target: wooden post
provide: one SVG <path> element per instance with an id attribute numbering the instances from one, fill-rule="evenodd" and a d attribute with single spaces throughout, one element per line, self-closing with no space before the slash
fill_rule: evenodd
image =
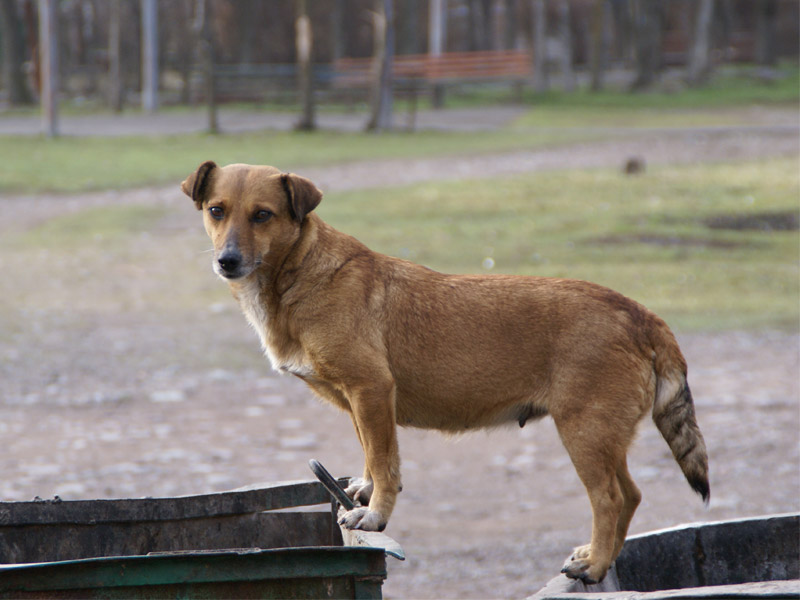
<path id="1" fill-rule="evenodd" d="M 158 8 L 156 0 L 141 0 L 142 50 L 142 106 L 145 111 L 154 112 L 158 109 L 158 82 L 159 78 L 158 61 Z"/>
<path id="2" fill-rule="evenodd" d="M 57 13 L 56 0 L 39 0 L 39 25 L 41 76 L 41 97 L 43 133 L 48 137 L 53 138 L 59 136 L 58 109 L 58 60 Z"/>

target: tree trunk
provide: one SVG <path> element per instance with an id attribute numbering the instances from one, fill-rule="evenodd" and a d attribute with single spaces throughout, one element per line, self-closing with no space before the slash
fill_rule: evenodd
<path id="1" fill-rule="evenodd" d="M 120 4 L 121 0 L 110 0 L 109 11 L 109 22 L 108 55 L 109 64 L 108 73 L 108 100 L 109 106 L 114 112 L 118 113 L 122 111 L 123 103 L 123 90 L 121 74 L 121 34 L 120 23 L 121 25 Z"/>
<path id="2" fill-rule="evenodd" d="M 3 82 L 8 94 L 8 101 L 12 106 L 19 105 L 33 104 L 33 97 L 28 87 L 23 67 L 25 52 L 25 42 L 22 32 L 23 26 L 17 11 L 16 0 L 0 0 L 0 38 L 2 38 L 2 53 L 3 59 L 2 72 Z"/>
<path id="3" fill-rule="evenodd" d="M 214 66 L 215 56 L 213 38 L 210 25 L 211 17 L 210 12 L 211 8 L 209 0 L 196 0 L 194 31 L 197 41 L 200 60 L 204 74 L 206 88 L 205 92 L 207 105 L 208 133 L 215 134 L 219 133 Z"/>
<path id="4" fill-rule="evenodd" d="M 300 121 L 295 126 L 296 130 L 310 131 L 315 129 L 315 122 L 313 88 L 313 75 L 311 62 L 313 42 L 311 22 L 307 12 L 306 0 L 296 0 L 297 18 L 295 25 L 298 78 L 298 84 L 302 110 Z"/>
<path id="5" fill-rule="evenodd" d="M 418 16 L 422 8 L 419 0 L 405 0 L 405 2 L 398 6 L 398 13 L 397 17 L 398 21 L 401 25 L 398 32 L 397 46 L 399 54 L 417 54 L 421 52 L 420 34 L 419 21 Z M 403 10 L 399 10 L 402 6 Z"/>
<path id="6" fill-rule="evenodd" d="M 241 41 L 239 45 L 239 62 L 249 64 L 254 62 L 255 52 L 255 43 L 259 34 L 257 30 L 258 19 L 253 17 L 258 16 L 260 0 L 237 0 L 239 11 L 237 15 L 238 29 Z"/>
<path id="7" fill-rule="evenodd" d="M 39 0 L 39 40 L 41 67 L 41 97 L 43 130 L 47 137 L 57 137 L 59 133 L 58 112 L 58 44 L 57 9 L 56 0 Z"/>
<path id="8" fill-rule="evenodd" d="M 376 10 L 374 14 L 374 42 L 373 83 L 370 120 L 365 128 L 369 131 L 383 131 L 391 128 L 392 106 L 392 67 L 394 52 L 394 25 L 393 0 L 376 0 Z"/>
<path id="9" fill-rule="evenodd" d="M 773 66 L 777 63 L 776 40 L 777 10 L 778 6 L 777 0 L 761 0 L 757 6 L 756 38 L 755 57 L 756 63 L 762 66 Z"/>
<path id="10" fill-rule="evenodd" d="M 598 0 L 592 8 L 591 21 L 591 43 L 590 66 L 591 80 L 590 87 L 592 91 L 599 91 L 603 89 L 604 85 L 604 75 L 608 60 L 609 44 L 609 33 L 608 29 L 610 5 L 607 0 Z"/>
<path id="11" fill-rule="evenodd" d="M 486 0 L 470 0 L 468 8 L 469 14 L 469 51 L 476 51 L 487 50 L 490 46 L 490 37 L 491 23 L 490 14 L 491 10 Z"/>
<path id="12" fill-rule="evenodd" d="M 444 50 L 446 39 L 446 4 L 447 0 L 430 0 L 429 9 L 429 35 L 428 52 L 430 56 L 440 56 Z M 440 84 L 434 84 L 432 91 L 432 100 L 433 108 L 442 108 L 444 104 L 444 87 Z"/>
<path id="13" fill-rule="evenodd" d="M 573 68 L 572 38 L 571 31 L 570 9 L 568 0 L 560 0 L 558 5 L 559 19 L 559 36 L 561 44 L 560 67 L 563 82 L 563 88 L 565 92 L 571 92 L 575 90 L 576 86 L 576 80 Z"/>
<path id="14" fill-rule="evenodd" d="M 546 47 L 547 25 L 547 17 L 545 0 L 532 0 L 531 8 L 532 10 L 532 26 L 533 70 L 533 86 L 536 93 L 545 93 L 549 88 L 548 65 Z"/>
<path id="15" fill-rule="evenodd" d="M 141 0 L 142 42 L 142 106 L 145 111 L 154 112 L 158 109 L 158 83 L 159 79 L 158 58 L 158 5 L 156 0 Z"/>
<path id="16" fill-rule="evenodd" d="M 661 11 L 660 0 L 632 0 L 633 12 L 633 35 L 635 47 L 636 76 L 632 86 L 632 91 L 641 90 L 647 88 L 655 82 L 661 65 Z"/>
<path id="17" fill-rule="evenodd" d="M 711 71 L 711 43 L 714 9 L 714 0 L 699 0 L 696 8 L 694 33 L 690 52 L 687 77 L 689 84 L 695 86 L 704 84 L 709 78 Z"/>
<path id="18" fill-rule="evenodd" d="M 503 36 L 504 40 L 503 45 L 505 49 L 517 49 L 521 48 L 519 36 L 519 0 L 505 0 L 503 14 Z"/>
<path id="19" fill-rule="evenodd" d="M 331 20 L 332 42 L 332 58 L 334 62 L 339 59 L 345 56 L 347 52 L 345 41 L 346 34 L 344 28 L 344 16 L 345 12 L 344 5 L 344 0 L 334 0 L 332 9 L 330 15 Z"/>

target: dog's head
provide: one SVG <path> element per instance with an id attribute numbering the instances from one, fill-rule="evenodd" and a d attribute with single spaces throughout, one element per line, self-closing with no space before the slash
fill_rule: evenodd
<path id="1" fill-rule="evenodd" d="M 282 173 L 273 167 L 236 164 L 220 167 L 208 160 L 181 184 L 182 191 L 194 201 L 197 209 L 202 211 L 205 228 L 212 240 L 214 248 L 214 271 L 222 277 L 231 280 L 247 277 L 263 264 L 277 266 L 297 239 L 306 216 L 318 205 L 322 198 L 320 190 L 308 179 L 292 174 Z"/>

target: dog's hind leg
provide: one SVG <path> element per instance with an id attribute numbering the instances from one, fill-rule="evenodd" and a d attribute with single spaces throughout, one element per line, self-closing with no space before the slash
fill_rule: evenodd
<path id="1" fill-rule="evenodd" d="M 623 456 L 623 461 L 618 465 L 617 472 L 617 479 L 623 498 L 623 507 L 618 519 L 614 551 L 612 558 L 612 562 L 617 558 L 624 544 L 628 529 L 633 516 L 637 508 L 641 501 L 641 493 L 631 477 L 627 467 L 627 460 Z"/>
<path id="2" fill-rule="evenodd" d="M 617 474 L 624 461 L 625 448 L 619 446 L 619 440 L 609 440 L 605 428 L 593 426 L 590 415 L 573 415 L 566 419 L 554 416 L 559 433 L 577 472 L 588 493 L 592 510 L 592 528 L 591 543 L 576 549 L 561 571 L 569 577 L 582 580 L 586 583 L 597 583 L 603 579 L 615 555 L 617 535 L 626 502 Z"/>

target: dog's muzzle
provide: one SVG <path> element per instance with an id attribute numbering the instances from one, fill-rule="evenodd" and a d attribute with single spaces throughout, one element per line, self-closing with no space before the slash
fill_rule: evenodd
<path id="1" fill-rule="evenodd" d="M 230 279 L 234 279 L 243 275 L 242 270 L 242 266 L 243 258 L 241 252 L 236 247 L 227 247 L 217 256 L 215 267 L 216 272 L 223 277 Z"/>

